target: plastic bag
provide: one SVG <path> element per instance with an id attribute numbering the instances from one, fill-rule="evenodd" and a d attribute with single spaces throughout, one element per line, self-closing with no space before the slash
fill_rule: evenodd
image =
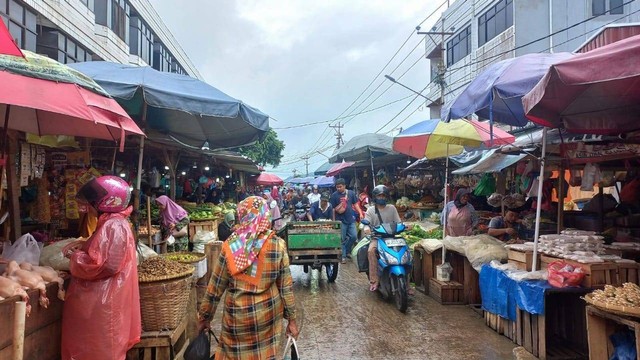
<path id="1" fill-rule="evenodd" d="M 364 272 L 368 271 L 368 250 L 371 239 L 370 237 L 366 236 L 357 243 L 354 247 L 351 254 L 352 258 L 356 263 L 359 272 Z"/>
<path id="2" fill-rule="evenodd" d="M 615 333 L 610 336 L 611 342 L 614 346 L 614 350 L 610 360 L 632 360 L 637 359 L 637 353 L 634 333 L 629 331 Z"/>
<path id="3" fill-rule="evenodd" d="M 571 169 L 570 171 L 570 175 L 569 184 L 572 186 L 581 186 L 582 184 L 582 174 L 580 170 L 578 169 Z"/>
<path id="4" fill-rule="evenodd" d="M 137 257 L 137 261 L 138 265 L 145 259 L 155 256 L 159 255 L 152 249 L 144 243 L 140 241 L 137 244 L 137 249 L 136 253 Z"/>
<path id="5" fill-rule="evenodd" d="M 473 194 L 477 196 L 489 196 L 496 191 L 496 183 L 493 174 L 485 173 L 476 187 Z"/>
<path id="6" fill-rule="evenodd" d="M 296 341 L 293 337 L 289 335 L 287 341 L 287 343 L 285 347 L 285 352 L 283 355 L 282 359 L 285 360 L 298 360 L 300 359 Z"/>
<path id="7" fill-rule="evenodd" d="M 193 246 L 193 252 L 205 253 L 205 244 L 212 241 L 216 241 L 216 233 L 212 231 L 197 231 L 192 240 Z"/>
<path id="8" fill-rule="evenodd" d="M 3 248 L 2 257 L 6 260 L 14 260 L 19 263 L 27 262 L 33 265 L 40 265 L 41 246 L 31 234 L 24 234 L 12 244 L 9 242 L 5 242 Z"/>
<path id="9" fill-rule="evenodd" d="M 575 287 L 581 284 L 586 274 L 581 267 L 574 267 L 563 261 L 555 261 L 548 265 L 548 280 L 549 284 L 556 288 Z"/>
<path id="10" fill-rule="evenodd" d="M 45 247 L 41 250 L 40 263 L 41 266 L 49 266 L 56 270 L 69 271 L 69 259 L 64 256 L 63 251 L 64 248 L 73 243 L 79 241 L 79 239 L 73 238 L 68 239 L 59 241 Z"/>
<path id="11" fill-rule="evenodd" d="M 210 352 L 211 342 L 210 335 L 208 331 L 202 331 L 188 346 L 184 354 L 184 360 L 209 360 L 211 355 Z"/>
<path id="12" fill-rule="evenodd" d="M 173 245 L 175 243 L 175 239 L 173 235 L 170 235 L 167 239 L 166 241 L 167 245 Z"/>

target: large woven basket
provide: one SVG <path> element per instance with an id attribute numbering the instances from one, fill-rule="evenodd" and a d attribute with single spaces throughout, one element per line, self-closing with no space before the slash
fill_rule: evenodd
<path id="1" fill-rule="evenodd" d="M 191 287 L 193 283 L 193 279 L 190 271 L 189 274 L 180 278 L 150 282 L 143 282 L 139 284 L 142 327 L 144 331 L 158 331 L 175 329 L 186 314 Z"/>

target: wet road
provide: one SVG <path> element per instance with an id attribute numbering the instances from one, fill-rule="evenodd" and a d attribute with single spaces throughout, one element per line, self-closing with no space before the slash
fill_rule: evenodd
<path id="1" fill-rule="evenodd" d="M 400 313 L 391 302 L 384 302 L 378 294 L 369 292 L 366 274 L 358 273 L 354 264 L 349 262 L 340 266 L 338 278 L 334 284 L 327 283 L 325 272 L 311 271 L 310 275 L 304 273 L 301 266 L 291 266 L 294 280 L 294 290 L 297 303 L 303 306 L 303 323 L 298 342 L 302 360 L 337 359 L 512 359 L 513 343 L 487 327 L 481 317 L 467 306 L 443 306 L 417 290 L 415 296 L 410 297 L 409 308 L 406 314 Z"/>

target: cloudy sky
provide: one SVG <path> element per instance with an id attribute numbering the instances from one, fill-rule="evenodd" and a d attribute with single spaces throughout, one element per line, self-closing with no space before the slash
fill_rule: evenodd
<path id="1" fill-rule="evenodd" d="M 328 0 L 324 1 L 262 0 L 212 1 L 196 0 L 180 3 L 178 10 L 175 0 L 154 0 L 153 5 L 207 82 L 228 94 L 262 110 L 273 118 L 270 123 L 286 146 L 281 165 L 272 171 L 286 177 L 296 168 L 301 175 L 306 171 L 303 156 L 309 154 L 309 173 L 327 161 L 323 155 L 330 156 L 336 144 L 335 131 L 327 126 L 338 122 L 333 120 L 342 116 L 344 140 L 363 133 L 377 132 L 394 135 L 399 127 L 406 127 L 429 117 L 429 111 L 416 100 L 411 92 L 386 80 L 382 75 L 388 74 L 398 79 L 406 71 L 400 82 L 413 89 L 422 90 L 429 81 L 429 63 L 424 57 L 424 37 L 415 34 L 415 27 L 421 23 L 423 31 L 430 29 L 438 19 L 443 1 L 421 0 Z M 397 51 L 398 53 L 380 76 L 376 77 Z"/>

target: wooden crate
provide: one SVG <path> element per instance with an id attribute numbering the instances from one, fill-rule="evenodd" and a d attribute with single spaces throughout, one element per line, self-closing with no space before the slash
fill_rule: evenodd
<path id="1" fill-rule="evenodd" d="M 613 353 L 613 346 L 610 340 L 610 336 L 618 330 L 623 328 L 627 328 L 633 330 L 635 334 L 636 351 L 640 354 L 640 323 L 637 319 L 619 316 L 612 313 L 606 312 L 589 305 L 586 309 L 586 317 L 588 337 L 589 353 L 589 359 L 596 360 L 603 360 L 610 359 Z"/>
<path id="2" fill-rule="evenodd" d="M 528 268 L 526 263 L 510 259 L 508 261 L 509 264 L 514 264 L 518 270 L 530 271 L 532 269 Z"/>
<path id="3" fill-rule="evenodd" d="M 516 322 L 503 318 L 497 314 L 494 314 L 484 310 L 484 316 L 485 324 L 489 327 L 494 330 L 499 334 L 503 335 L 511 340 L 515 342 L 516 332 Z"/>
<path id="4" fill-rule="evenodd" d="M 46 285 L 46 292 L 50 302 L 48 308 L 43 308 L 38 302 L 40 297 L 39 290 L 27 290 L 31 307 L 31 314 L 25 321 L 24 359 L 55 360 L 60 359 L 61 347 L 61 325 L 63 301 L 57 298 L 58 283 L 51 283 Z M 15 296 L 0 301 L 0 329 L 4 329 L 0 333 L 0 359 L 12 359 L 12 332 L 14 320 L 15 303 L 22 300 Z"/>
<path id="5" fill-rule="evenodd" d="M 628 282 L 636 284 L 640 284 L 640 268 L 639 264 L 635 263 L 618 263 L 618 270 L 617 283 L 616 285 L 620 286 L 625 283 Z"/>
<path id="6" fill-rule="evenodd" d="M 519 266 L 523 266 L 517 263 L 522 263 L 524 267 L 522 270 L 531 271 L 532 267 L 533 259 L 533 251 L 526 251 L 526 252 L 510 249 L 508 251 L 508 258 L 510 263 L 514 263 Z"/>
<path id="7" fill-rule="evenodd" d="M 185 351 L 189 343 L 186 333 L 188 319 L 186 317 L 175 330 L 163 331 L 142 332 L 140 342 L 127 352 L 126 360 L 167 360 L 182 359 Z"/>
<path id="8" fill-rule="evenodd" d="M 445 305 L 464 304 L 463 285 L 457 282 L 451 281 L 447 282 L 443 282 L 438 280 L 434 278 L 430 278 L 429 295 L 441 304 Z"/>
<path id="9" fill-rule="evenodd" d="M 422 259 L 422 265 L 421 263 L 422 270 L 422 278 L 424 290 L 425 294 L 429 295 L 430 287 L 430 279 L 436 277 L 436 266 L 441 265 L 442 261 L 442 253 L 441 249 L 437 249 L 436 251 L 432 252 L 427 252 L 425 249 Z"/>
<path id="10" fill-rule="evenodd" d="M 216 220 L 200 221 L 193 221 L 193 220 L 189 222 L 188 229 L 188 236 L 192 242 L 195 236 L 198 231 L 214 232 L 217 240 L 218 238 L 218 225 L 220 223 Z"/>
<path id="11" fill-rule="evenodd" d="M 481 297 L 479 285 L 479 273 L 473 268 L 468 260 L 465 256 L 454 251 L 447 251 L 447 258 L 453 269 L 450 280 L 463 284 L 463 304 L 481 304 Z"/>
<path id="12" fill-rule="evenodd" d="M 416 289 L 424 293 L 428 293 L 428 283 L 424 282 L 422 264 L 425 253 L 424 249 L 420 246 L 416 246 L 414 249 L 413 256 L 412 280 L 416 287 Z"/>

